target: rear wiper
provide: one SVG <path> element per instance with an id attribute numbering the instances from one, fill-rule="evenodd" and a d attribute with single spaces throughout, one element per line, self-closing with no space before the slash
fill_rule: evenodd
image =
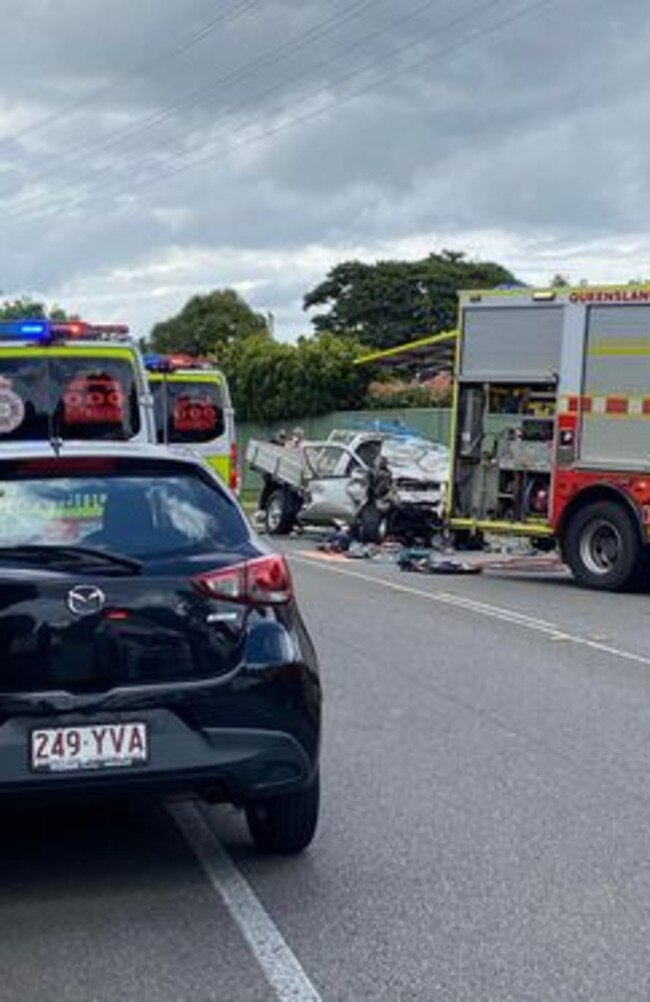
<path id="1" fill-rule="evenodd" d="M 107 562 L 136 574 L 140 573 L 142 569 L 142 563 L 136 559 L 120 554 L 93 547 L 69 545 L 23 544 L 21 545 L 0 547 L 0 558 L 7 557 L 14 559 L 26 559 L 35 558 L 49 560 L 53 560 L 70 557 L 80 559 L 89 559 Z"/>

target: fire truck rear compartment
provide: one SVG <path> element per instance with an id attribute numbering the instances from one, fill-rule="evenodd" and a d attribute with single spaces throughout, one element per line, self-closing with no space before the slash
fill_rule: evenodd
<path id="1" fill-rule="evenodd" d="M 459 392 L 456 475 L 454 517 L 483 521 L 530 523 L 532 532 L 536 525 L 546 525 L 549 512 L 550 488 L 554 425 L 557 398 L 554 383 L 462 383 Z"/>

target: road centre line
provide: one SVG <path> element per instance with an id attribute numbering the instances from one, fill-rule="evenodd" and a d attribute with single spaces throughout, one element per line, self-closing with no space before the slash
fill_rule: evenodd
<path id="1" fill-rule="evenodd" d="M 183 802 L 169 805 L 168 809 L 175 823 L 194 852 L 211 884 L 245 939 L 271 988 L 280 1002 L 321 1002 L 321 997 L 311 982 L 280 932 L 250 886 L 219 842 L 202 810 L 194 803 Z"/>
<path id="2" fill-rule="evenodd" d="M 341 575 L 371 583 L 391 590 L 425 599 L 429 601 L 452 606 L 471 612 L 538 632 L 556 641 L 565 641 L 594 650 L 650 668 L 650 657 L 617 648 L 609 644 L 565 631 L 557 625 L 505 608 L 481 602 L 446 592 L 431 592 L 385 580 L 357 571 L 344 570 L 339 566 L 309 558 L 290 554 L 290 559 L 322 570 L 328 573 Z"/>

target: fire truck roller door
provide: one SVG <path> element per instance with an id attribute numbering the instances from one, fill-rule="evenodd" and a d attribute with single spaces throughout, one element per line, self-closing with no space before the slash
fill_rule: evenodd
<path id="1" fill-rule="evenodd" d="M 583 391 L 580 404 L 581 417 L 580 464 L 613 467 L 650 467 L 650 305 L 599 305 L 588 308 L 587 337 Z"/>
<path id="2" fill-rule="evenodd" d="M 549 305 L 495 307 L 490 303 L 467 308 L 463 311 L 463 334 L 461 344 L 460 381 L 491 382 L 501 383 L 510 380 L 524 383 L 528 381 L 541 382 L 553 380 L 559 371 L 562 335 L 563 312 L 561 306 Z"/>

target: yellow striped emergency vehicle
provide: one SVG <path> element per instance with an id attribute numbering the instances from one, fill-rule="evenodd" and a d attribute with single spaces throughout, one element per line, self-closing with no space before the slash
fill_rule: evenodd
<path id="1" fill-rule="evenodd" d="M 130 338 L 128 327 L 122 324 L 92 324 L 77 320 L 63 322 L 37 319 L 0 322 L 0 447 L 3 442 L 50 440 L 109 440 L 143 442 L 156 442 L 152 400 L 141 355 L 137 346 Z"/>
<path id="2" fill-rule="evenodd" d="M 162 443 L 184 445 L 201 455 L 231 489 L 236 491 L 238 487 L 237 449 L 234 413 L 227 378 L 212 362 L 185 355 L 162 355 L 152 354 L 144 357 L 154 404 L 157 440 Z"/>

